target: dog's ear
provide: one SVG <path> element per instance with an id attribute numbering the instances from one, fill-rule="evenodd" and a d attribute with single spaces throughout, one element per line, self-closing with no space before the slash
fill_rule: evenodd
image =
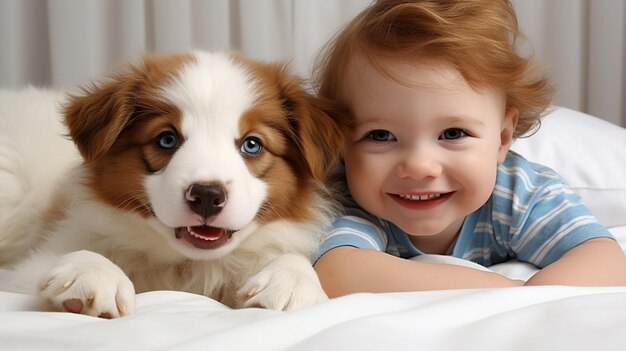
<path id="1" fill-rule="evenodd" d="M 97 159 L 106 153 L 114 143 L 120 133 L 128 123 L 133 113 L 131 100 L 135 80 L 131 72 L 117 74 L 107 81 L 93 83 L 87 87 L 83 87 L 81 93 L 76 95 L 70 95 L 66 103 L 63 107 L 65 122 L 69 130 L 70 135 L 86 162 Z"/>
<path id="2" fill-rule="evenodd" d="M 74 141 L 87 163 L 104 155 L 114 144 L 121 132 L 132 122 L 134 117 L 150 114 L 151 110 L 161 111 L 161 109 L 146 102 L 158 95 L 162 86 L 170 81 L 185 63 L 193 60 L 193 56 L 185 53 L 164 56 L 151 54 L 145 54 L 141 62 L 137 65 L 127 64 L 126 68 L 111 76 L 106 80 L 94 83 L 89 86 L 83 88 L 79 94 L 69 96 L 64 108 L 65 122 Z"/>
<path id="3" fill-rule="evenodd" d="M 331 167 L 341 156 L 348 126 L 345 112 L 338 108 L 334 103 L 314 96 L 306 92 L 298 84 L 298 88 L 293 87 L 283 90 L 283 107 L 295 132 L 300 150 L 304 156 L 305 161 L 313 177 L 320 181 L 325 181 Z"/>

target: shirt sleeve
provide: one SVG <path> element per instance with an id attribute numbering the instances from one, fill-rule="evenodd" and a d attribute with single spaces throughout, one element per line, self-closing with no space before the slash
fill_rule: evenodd
<path id="1" fill-rule="evenodd" d="M 541 190 L 534 194 L 528 203 L 528 207 L 513 225 L 517 232 L 512 238 L 511 245 L 519 260 L 531 263 L 542 268 L 556 261 L 573 248 L 588 240 L 601 237 L 614 238 L 608 230 L 600 224 L 583 202 L 581 198 L 576 194 L 559 178 L 544 185 Z"/>
<path id="2" fill-rule="evenodd" d="M 319 250 L 313 261 L 314 263 L 324 254 L 334 248 L 342 246 L 350 246 L 365 249 L 371 249 L 379 251 L 384 251 L 387 244 L 387 239 L 379 224 L 377 219 L 363 210 L 355 208 L 349 208 L 343 216 L 337 217 L 329 229 L 328 233 L 323 241 Z"/>

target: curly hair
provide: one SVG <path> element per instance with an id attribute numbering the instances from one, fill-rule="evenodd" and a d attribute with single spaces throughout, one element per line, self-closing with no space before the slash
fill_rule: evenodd
<path id="1" fill-rule="evenodd" d="M 532 130 L 551 103 L 554 89 L 542 69 L 536 65 L 532 54 L 524 56 L 519 52 L 518 42 L 525 38 L 519 28 L 514 8 L 508 0 L 377 0 L 358 15 L 326 45 L 316 63 L 313 79 L 318 96 L 341 102 L 340 90 L 344 74 L 355 52 L 364 53 L 378 70 L 389 76 L 378 60 L 389 58 L 400 58 L 409 60 L 432 59 L 446 63 L 460 72 L 469 85 L 476 89 L 482 87 L 499 89 L 505 92 L 507 106 L 519 109 L 519 120 L 513 137 L 517 138 Z M 390 77 L 400 82 L 402 77 Z"/>

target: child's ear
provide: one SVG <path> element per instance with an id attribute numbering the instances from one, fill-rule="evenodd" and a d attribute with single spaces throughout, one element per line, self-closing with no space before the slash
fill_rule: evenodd
<path id="1" fill-rule="evenodd" d="M 504 160 L 508 152 L 508 151 L 514 140 L 513 137 L 515 129 L 516 128 L 519 116 L 519 109 L 512 107 L 507 107 L 505 113 L 500 136 L 501 144 L 498 153 L 498 165 L 505 161 Z"/>

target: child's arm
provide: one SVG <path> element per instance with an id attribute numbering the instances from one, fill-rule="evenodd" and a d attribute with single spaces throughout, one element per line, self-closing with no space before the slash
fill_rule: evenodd
<path id="1" fill-rule="evenodd" d="M 323 287 L 329 297 L 336 297 L 358 292 L 392 292 L 468 288 L 477 288 L 519 286 L 523 285 L 523 281 L 512 280 L 493 272 L 486 272 L 466 267 L 453 265 L 418 262 L 396 257 L 386 253 L 374 250 L 360 249 L 348 246 L 341 246 L 327 252 L 316 262 L 315 267 Z"/>
<path id="2" fill-rule="evenodd" d="M 590 286 L 626 285 L 626 257 L 620 247 L 614 240 L 607 238 L 597 238 L 585 242 L 577 246 L 564 255 L 557 261 L 538 272 L 527 281 L 526 285 L 567 285 Z"/>

